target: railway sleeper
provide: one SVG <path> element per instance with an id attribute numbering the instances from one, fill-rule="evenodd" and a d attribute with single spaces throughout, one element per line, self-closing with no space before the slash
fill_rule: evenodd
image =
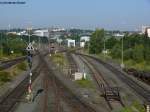
<path id="1" fill-rule="evenodd" d="M 118 88 L 114 87 L 104 87 L 104 96 L 106 99 L 106 100 L 110 101 L 108 100 L 113 100 L 120 101 L 121 100 Z"/>

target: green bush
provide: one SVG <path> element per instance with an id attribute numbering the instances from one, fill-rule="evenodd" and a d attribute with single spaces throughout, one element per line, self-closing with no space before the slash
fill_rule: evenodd
<path id="1" fill-rule="evenodd" d="M 135 45 L 134 49 L 133 50 L 133 60 L 134 60 L 139 63 L 140 62 L 144 61 L 144 47 L 141 43 L 141 45 Z"/>
<path id="2" fill-rule="evenodd" d="M 4 71 L 0 71 L 0 81 L 3 82 L 7 82 L 11 80 L 11 76 L 10 73 Z"/>
<path id="3" fill-rule="evenodd" d="M 116 44 L 111 50 L 111 53 L 110 53 L 112 57 L 112 58 L 116 59 L 121 58 L 121 48 L 120 44 Z"/>

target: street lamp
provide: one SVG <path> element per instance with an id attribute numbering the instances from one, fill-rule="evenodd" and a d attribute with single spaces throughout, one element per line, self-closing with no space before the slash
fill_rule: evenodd
<path id="1" fill-rule="evenodd" d="M 9 44 L 8 46 L 9 42 L 8 44 L 9 33 L 8 32 L 8 36 L 6 38 L 7 50 L 7 51 L 9 55 L 10 48 L 8 48 Z M 9 23 L 8 28 L 8 29 L 10 33 L 10 27 L 11 27 Z"/>
<path id="2" fill-rule="evenodd" d="M 104 56 L 104 61 L 106 56 L 105 55 L 106 51 L 106 47 L 105 40 L 106 42 L 105 37 L 105 30 L 104 33 L 104 52 L 103 50 Z"/>
<path id="3" fill-rule="evenodd" d="M 96 39 L 98 35 L 97 36 L 98 29 L 96 29 Z M 95 55 L 96 53 L 96 46 L 95 48 Z"/>
<path id="4" fill-rule="evenodd" d="M 121 68 L 123 69 L 125 67 L 124 62 L 124 38 L 123 40 L 124 36 L 123 35 L 122 40 L 122 46 L 121 59 Z"/>

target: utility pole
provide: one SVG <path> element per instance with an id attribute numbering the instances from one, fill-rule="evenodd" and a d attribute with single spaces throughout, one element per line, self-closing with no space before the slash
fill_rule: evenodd
<path id="1" fill-rule="evenodd" d="M 51 52 L 50 49 L 51 45 L 50 44 L 50 38 L 48 38 L 49 50 L 49 54 Z"/>
<path id="2" fill-rule="evenodd" d="M 0 44 L 1 54 L 1 58 L 3 56 L 3 52 L 2 39 L 2 31 L 0 34 Z"/>

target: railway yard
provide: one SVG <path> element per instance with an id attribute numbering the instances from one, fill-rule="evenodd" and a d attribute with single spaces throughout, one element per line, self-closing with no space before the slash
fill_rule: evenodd
<path id="1" fill-rule="evenodd" d="M 73 51 L 65 50 L 59 47 L 56 47 L 55 52 L 50 52 L 46 49 L 38 51 L 33 58 L 32 77 L 32 86 L 31 84 L 32 92 L 32 96 L 30 101 L 27 100 L 27 96 L 29 77 L 29 70 L 26 71 L 16 78 L 17 82 L 13 81 L 8 84 L 4 85 L 4 87 L 0 89 L 0 91 L 5 87 L 9 88 L 5 91 L 1 92 L 0 97 L 0 112 L 121 112 L 122 109 L 127 107 L 133 104 L 133 102 L 137 102 L 141 105 L 141 109 L 145 108 L 150 102 L 150 89 L 149 85 L 134 77 L 128 74 L 129 72 L 125 72 L 122 70 L 93 56 L 88 55 L 81 53 L 77 50 L 78 51 Z M 1 62 L 0 67 L 2 69 L 7 69 L 12 66 L 22 61 L 26 60 L 26 57 L 22 57 L 4 62 Z M 144 112 L 140 111 L 133 107 L 134 112 Z M 77 75 L 80 79 L 76 80 Z M 146 76 L 146 81 L 149 80 Z"/>
<path id="2" fill-rule="evenodd" d="M 0 30 L 0 112 L 150 112 L 150 0 L 69 0 L 0 0 L 1 9 Z"/>

